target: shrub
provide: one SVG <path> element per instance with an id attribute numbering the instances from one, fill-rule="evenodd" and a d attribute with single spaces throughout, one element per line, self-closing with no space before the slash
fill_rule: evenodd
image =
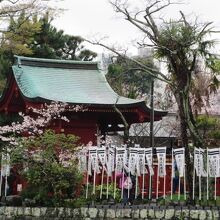
<path id="1" fill-rule="evenodd" d="M 51 130 L 47 130 L 40 136 L 26 139 L 17 147 L 11 152 L 12 158 L 14 163 L 18 163 L 22 165 L 21 167 L 20 174 L 27 180 L 28 184 L 27 188 L 23 190 L 22 194 L 23 198 L 34 199 L 39 205 L 62 205 L 64 200 L 76 197 L 81 189 L 82 176 L 78 169 L 77 162 L 74 156 L 74 153 L 76 149 L 78 139 L 75 135 L 56 134 Z"/>

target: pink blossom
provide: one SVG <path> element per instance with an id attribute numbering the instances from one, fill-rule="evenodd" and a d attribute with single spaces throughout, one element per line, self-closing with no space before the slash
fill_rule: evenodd
<path id="1" fill-rule="evenodd" d="M 66 103 L 56 102 L 54 101 L 49 104 L 45 104 L 42 108 L 37 109 L 37 108 L 30 107 L 29 109 L 34 115 L 33 114 L 29 115 L 25 115 L 24 113 L 20 112 L 18 113 L 21 118 L 22 116 L 22 122 L 12 122 L 11 125 L 1 126 L 0 129 L 0 140 L 8 142 L 13 145 L 16 144 L 16 139 L 13 137 L 7 137 L 4 135 L 13 134 L 20 134 L 26 132 L 30 135 L 29 137 L 36 135 L 41 135 L 43 132 L 43 128 L 47 127 L 52 120 L 59 118 L 59 119 L 64 121 L 69 122 L 69 119 L 65 116 L 61 115 L 65 112 L 70 111 L 74 111 L 76 112 L 81 111 L 84 109 L 82 107 L 78 105 L 74 106 L 71 106 Z"/>

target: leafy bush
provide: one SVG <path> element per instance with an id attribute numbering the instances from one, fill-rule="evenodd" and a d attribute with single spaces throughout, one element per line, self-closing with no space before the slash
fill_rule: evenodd
<path id="1" fill-rule="evenodd" d="M 116 202 L 120 202 L 121 198 L 121 191 L 120 189 L 116 187 L 115 192 L 115 200 L 114 197 L 114 183 L 109 183 L 108 188 L 108 199 L 107 196 L 107 184 L 103 184 L 102 187 L 102 193 L 101 192 L 101 185 L 99 185 L 95 186 L 95 194 L 93 194 L 93 185 L 89 185 L 88 190 L 88 197 L 86 201 L 89 203 L 93 202 L 100 203 L 107 202 L 107 200 Z M 84 195 L 83 193 L 82 198 L 85 198 L 85 194 L 86 190 L 84 190 Z M 100 199 L 100 193 L 102 194 L 101 197 Z"/>
<path id="2" fill-rule="evenodd" d="M 18 163 L 22 165 L 21 171 L 21 175 L 27 180 L 28 184 L 27 188 L 23 190 L 22 194 L 23 198 L 34 199 L 39 205 L 61 205 L 64 200 L 73 198 L 77 196 L 81 189 L 82 176 L 78 169 L 77 161 L 74 157 L 74 153 L 76 149 L 76 143 L 78 139 L 75 135 L 56 134 L 51 130 L 46 130 L 43 135 L 33 138 L 28 138 L 12 151 L 11 155 L 14 163 Z"/>
<path id="3" fill-rule="evenodd" d="M 108 199 L 113 199 L 114 197 L 114 183 L 110 183 L 108 186 Z M 121 198 L 121 191 L 120 189 L 116 187 L 115 192 L 115 197 L 114 201 L 116 202 L 120 202 Z M 102 189 L 102 200 L 105 199 L 107 199 L 107 184 L 103 184 Z M 100 185 L 96 187 L 96 196 L 99 201 L 100 196 L 101 186 L 101 185 Z"/>
<path id="4" fill-rule="evenodd" d="M 216 117 L 204 115 L 200 115 L 202 116 L 198 116 L 196 120 L 196 124 L 199 130 L 199 131 L 203 138 L 208 139 L 220 139 L 220 122 L 218 118 Z"/>

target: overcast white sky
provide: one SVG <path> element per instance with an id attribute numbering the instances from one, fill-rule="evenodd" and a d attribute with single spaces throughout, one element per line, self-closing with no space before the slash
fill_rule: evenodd
<path id="1" fill-rule="evenodd" d="M 64 0 L 55 4 L 61 8 L 67 9 L 55 19 L 52 23 L 59 29 L 63 29 L 67 34 L 78 35 L 85 37 L 90 38 L 97 35 L 105 36 L 109 36 L 109 40 L 112 44 L 116 42 L 120 44 L 128 46 L 131 41 L 137 39 L 140 35 L 136 28 L 122 18 L 119 14 L 115 13 L 113 9 L 108 0 Z M 170 7 L 166 14 L 171 18 L 177 15 L 180 9 L 187 14 L 192 13 L 199 16 L 200 20 L 207 21 L 213 21 L 216 29 L 220 30 L 220 0 L 185 0 L 186 4 L 184 5 L 179 5 L 174 7 Z M 137 3 L 142 0 L 130 0 L 133 5 Z M 101 48 L 92 48 L 98 52 L 102 52 L 104 50 Z M 220 35 L 216 35 L 215 37 L 220 39 Z"/>

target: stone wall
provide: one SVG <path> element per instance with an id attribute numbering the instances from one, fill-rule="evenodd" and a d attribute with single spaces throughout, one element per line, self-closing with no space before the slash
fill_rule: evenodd
<path id="1" fill-rule="evenodd" d="M 78 220 L 82 219 L 88 220 L 93 219 L 100 220 L 107 219 L 105 220 L 118 219 L 181 219 L 219 219 L 220 215 L 220 210 L 216 207 L 205 207 L 179 206 L 167 206 L 153 207 L 145 205 L 144 206 L 138 205 L 140 206 L 125 207 L 123 208 L 119 206 L 108 206 L 92 207 L 88 208 L 84 207 L 76 209 L 66 208 L 57 208 L 35 207 L 11 207 L 5 206 L 0 207 L 0 220 L 14 219 L 19 220 L 29 220 L 33 219 L 40 220 L 64 220 L 71 219 Z"/>

